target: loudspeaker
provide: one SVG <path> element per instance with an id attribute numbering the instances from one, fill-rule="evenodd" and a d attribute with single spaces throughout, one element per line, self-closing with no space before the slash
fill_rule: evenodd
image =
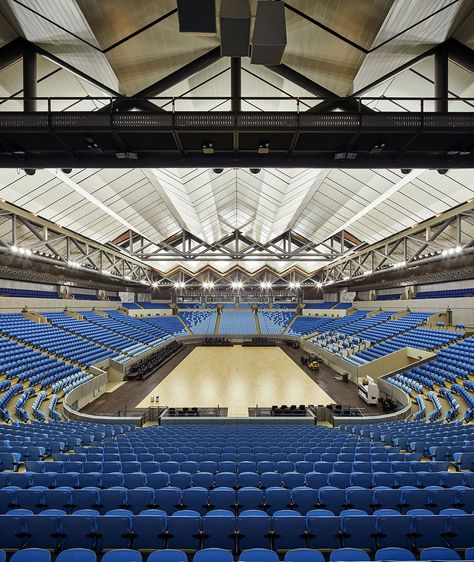
<path id="1" fill-rule="evenodd" d="M 251 63 L 255 64 L 272 65 L 276 65 L 280 64 L 287 42 L 285 14 L 284 2 L 277 0 L 273 1 L 263 0 L 258 1 L 252 44 Z"/>
<path id="2" fill-rule="evenodd" d="M 251 14 L 249 0 L 221 0 L 220 16 L 221 46 L 221 55 L 232 57 L 246 57 L 249 53 L 249 44 L 250 34 Z"/>
<path id="3" fill-rule="evenodd" d="M 179 32 L 196 33 L 216 33 L 216 23 L 215 0 L 177 0 L 179 27 Z"/>

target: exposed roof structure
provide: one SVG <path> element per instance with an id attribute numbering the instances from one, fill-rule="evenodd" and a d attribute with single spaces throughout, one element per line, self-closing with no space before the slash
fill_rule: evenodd
<path id="1" fill-rule="evenodd" d="M 334 260 L 324 243 L 343 231 L 352 244 L 340 247 L 342 254 L 363 244 L 372 244 L 474 198 L 474 177 L 469 169 L 452 169 L 443 175 L 434 170 L 416 169 L 404 174 L 398 169 L 334 169 L 262 168 L 257 174 L 239 166 L 218 172 L 201 168 L 73 169 L 69 175 L 58 169 L 38 170 L 34 176 L 12 168 L 0 171 L 0 198 L 99 242 L 116 244 L 130 231 L 147 240 L 154 247 L 187 231 L 203 244 L 214 245 L 237 231 L 256 244 L 265 245 L 291 230 L 300 239 L 317 245 L 329 258 L 302 262 L 298 266 L 309 273 Z M 176 0 L 46 0 L 4 0 L 0 6 L 0 46 L 22 37 L 41 49 L 38 61 L 38 96 L 75 97 L 81 100 L 54 100 L 58 111 L 94 111 L 106 106 L 110 95 L 153 97 L 147 89 L 220 46 L 219 34 L 206 36 L 178 33 Z M 331 0 L 289 0 L 285 3 L 288 43 L 283 60 L 284 66 L 311 82 L 322 92 L 318 97 L 363 95 L 365 105 L 375 111 L 418 112 L 421 97 L 434 98 L 435 56 L 423 56 L 450 38 L 469 48 L 474 48 L 474 4 L 472 0 L 367 0 L 335 2 Z M 157 92 L 158 97 L 176 98 L 174 107 L 182 111 L 227 111 L 231 109 L 231 59 L 216 56 L 214 62 L 170 86 Z M 253 65 L 243 58 L 241 70 L 241 111 L 294 111 L 297 97 L 315 97 L 315 89 L 307 89 L 276 69 Z M 473 67 L 449 61 L 449 95 L 459 101 L 450 101 L 449 111 L 472 112 L 474 105 Z M 22 61 L 1 64 L 0 90 L 2 111 L 21 111 Z M 208 261 L 220 272 L 238 265 L 252 272 L 268 264 L 277 272 L 286 271 L 293 263 L 282 255 L 277 260 L 234 256 L 231 262 L 224 253 L 221 260 Z M 183 259 L 176 255 L 163 260 L 158 253 L 146 261 L 164 274 L 180 265 L 197 273 L 207 262 Z M 156 107 L 171 111 L 171 100 L 156 100 Z M 315 105 L 301 99 L 301 112 Z M 38 100 L 38 110 L 47 109 L 47 101 Z M 424 110 L 431 110 L 434 102 L 426 100 Z M 254 15 L 257 1 L 251 0 L 251 8 Z"/>

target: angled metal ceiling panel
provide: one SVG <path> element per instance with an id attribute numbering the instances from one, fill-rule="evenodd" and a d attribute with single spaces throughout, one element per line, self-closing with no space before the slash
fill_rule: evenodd
<path id="1" fill-rule="evenodd" d="M 173 15 L 129 40 L 110 51 L 106 55 L 120 82 L 123 92 L 127 95 L 131 95 L 145 88 L 219 45 L 219 41 L 216 36 L 200 36 L 178 32 L 178 15 Z"/>
<path id="2" fill-rule="evenodd" d="M 376 38 L 372 47 L 373 51 L 365 58 L 354 80 L 353 91 L 357 91 L 390 72 L 426 51 L 436 44 L 442 42 L 449 37 L 452 25 L 462 7 L 462 2 L 453 3 L 449 0 L 431 0 L 427 2 L 414 2 L 410 0 L 396 0 L 393 5 Z"/>
<path id="3" fill-rule="evenodd" d="M 83 14 L 79 8 L 75 0 L 69 0 L 66 10 L 63 0 L 50 0 L 46 3 L 38 0 L 25 0 L 22 4 L 9 0 L 4 0 L 11 16 L 15 18 L 15 24 L 21 31 L 25 38 L 36 44 L 109 87 L 118 92 L 119 86 L 116 75 L 102 52 Z"/>
<path id="4" fill-rule="evenodd" d="M 286 20 L 288 44 L 285 50 L 282 62 L 340 96 L 347 95 L 352 86 L 352 82 L 365 57 L 362 52 L 313 25 L 299 15 L 287 11 Z"/>

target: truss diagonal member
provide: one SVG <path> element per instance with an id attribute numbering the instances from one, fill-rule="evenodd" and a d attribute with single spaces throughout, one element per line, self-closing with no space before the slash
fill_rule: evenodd
<path id="1" fill-rule="evenodd" d="M 308 110 L 308 112 L 327 112 L 337 108 L 349 112 L 368 112 L 373 114 L 374 110 L 363 104 L 359 104 L 357 100 L 349 98 L 342 98 L 333 92 L 324 87 L 289 67 L 283 64 L 276 66 L 266 66 L 269 70 L 292 82 L 317 97 L 325 98 L 322 111 L 316 106 Z"/>

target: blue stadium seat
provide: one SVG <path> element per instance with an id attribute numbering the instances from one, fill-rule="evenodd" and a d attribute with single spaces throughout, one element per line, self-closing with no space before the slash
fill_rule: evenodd
<path id="1" fill-rule="evenodd" d="M 11 556 L 10 562 L 51 562 L 51 555 L 49 551 L 44 549 L 38 548 L 28 548 L 14 552 L 12 558 Z"/>
<path id="2" fill-rule="evenodd" d="M 105 553 L 102 558 L 102 562 L 142 562 L 143 559 L 141 553 L 135 550 L 125 549 L 117 549 Z"/>
<path id="3" fill-rule="evenodd" d="M 357 562 L 361 562 L 370 561 L 370 557 L 365 551 L 355 548 L 341 548 L 331 552 L 329 558 L 329 562 L 350 562 L 352 561 Z"/>
<path id="4" fill-rule="evenodd" d="M 274 551 L 262 548 L 255 548 L 253 549 L 245 550 L 240 554 L 239 558 L 239 562 L 279 562 L 279 557 Z"/>
<path id="5" fill-rule="evenodd" d="M 167 520 L 167 547 L 187 550 L 197 550 L 200 544 L 201 522 L 200 512 L 189 509 L 174 512 Z"/>
<path id="6" fill-rule="evenodd" d="M 97 562 L 97 557 L 95 552 L 89 549 L 81 548 L 72 549 L 66 550 L 61 551 L 56 558 L 56 562 Z"/>
<path id="7" fill-rule="evenodd" d="M 234 514 L 230 510 L 218 509 L 214 509 L 206 514 L 202 519 L 202 526 L 204 542 L 204 547 L 208 549 L 210 548 L 227 549 L 233 551 L 235 547 L 236 531 L 236 522 Z"/>
<path id="8" fill-rule="evenodd" d="M 244 510 L 239 514 L 237 524 L 239 549 L 242 550 L 260 548 L 267 548 L 270 546 L 271 528 L 271 518 L 266 512 L 259 510 Z"/>
<path id="9" fill-rule="evenodd" d="M 193 562 L 233 562 L 234 560 L 232 553 L 227 550 L 220 548 L 205 548 L 201 550 L 196 552 L 193 558 Z"/>

